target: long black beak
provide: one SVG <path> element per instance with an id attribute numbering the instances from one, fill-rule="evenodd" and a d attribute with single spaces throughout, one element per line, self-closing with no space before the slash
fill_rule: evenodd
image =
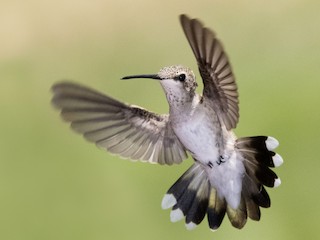
<path id="1" fill-rule="evenodd" d="M 143 75 L 138 75 L 126 76 L 120 79 L 123 80 L 132 79 L 141 78 L 145 78 L 159 80 L 163 80 L 156 74 L 147 74 Z"/>

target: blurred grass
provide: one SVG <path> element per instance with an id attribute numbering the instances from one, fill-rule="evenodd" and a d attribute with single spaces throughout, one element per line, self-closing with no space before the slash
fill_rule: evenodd
<path id="1" fill-rule="evenodd" d="M 0 130 L 0 239 L 164 239 L 222 238 L 227 239 L 315 239 L 319 238 L 319 205 L 320 195 L 317 180 L 320 163 L 318 155 L 319 131 L 317 127 L 320 120 L 319 108 L 320 98 L 319 92 L 320 58 L 319 3 L 315 1 L 246 1 L 241 4 L 237 1 L 198 1 L 194 3 L 138 1 L 134 4 L 130 1 L 46 1 L 1 1 L 0 3 L 0 108 L 2 112 Z M 123 75 L 157 72 L 161 67 L 179 63 L 192 67 L 196 72 L 196 63 L 180 28 L 177 16 L 181 13 L 187 13 L 202 20 L 209 28 L 214 28 L 223 42 L 230 58 L 238 81 L 240 96 L 240 123 L 236 131 L 239 136 L 266 134 L 277 137 L 281 144 L 278 151 L 284 158 L 285 164 L 276 171 L 284 182 L 279 189 L 269 189 L 273 207 L 263 210 L 260 224 L 250 220 L 242 231 L 232 228 L 226 218 L 220 230 L 214 233 L 208 231 L 206 220 L 193 232 L 186 231 L 182 222 L 173 225 L 169 220 L 169 211 L 161 211 L 160 204 L 163 194 L 192 162 L 188 161 L 179 166 L 166 167 L 125 161 L 102 151 L 70 131 L 67 125 L 60 120 L 57 112 L 50 105 L 51 94 L 49 90 L 53 83 L 62 79 L 71 79 L 98 89 L 124 101 L 143 106 L 157 112 L 166 112 L 168 108 L 160 86 L 153 81 L 141 80 L 124 82 L 119 80 Z"/>

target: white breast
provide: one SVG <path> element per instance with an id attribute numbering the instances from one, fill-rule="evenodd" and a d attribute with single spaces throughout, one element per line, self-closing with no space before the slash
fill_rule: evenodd
<path id="1" fill-rule="evenodd" d="M 220 198 L 225 198 L 230 206 L 235 209 L 239 206 L 241 195 L 243 174 L 246 172 L 241 158 L 234 149 L 234 142 L 236 138 L 232 132 L 222 131 L 221 127 L 216 120 L 199 106 L 192 112 L 182 118 L 174 126 L 174 131 L 184 146 L 190 151 L 192 155 L 197 161 L 202 163 L 205 169 L 211 184 L 217 191 Z M 221 164 L 216 163 L 218 162 L 222 154 L 224 158 Z M 207 164 L 210 162 L 214 165 L 211 167 Z M 224 143 L 221 143 L 223 138 Z"/>
<path id="2" fill-rule="evenodd" d="M 209 161 L 214 162 L 219 159 L 219 149 L 217 145 L 218 141 L 219 141 L 218 136 L 220 134 L 221 128 L 215 119 L 215 115 L 211 116 L 203 109 L 203 106 L 198 106 L 188 113 L 181 117 L 178 123 L 174 125 L 174 130 L 176 134 L 184 146 L 190 151 L 192 155 L 197 161 L 207 164 Z"/>

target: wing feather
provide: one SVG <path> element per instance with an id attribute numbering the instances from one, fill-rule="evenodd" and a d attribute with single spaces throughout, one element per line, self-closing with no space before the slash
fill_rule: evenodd
<path id="1" fill-rule="evenodd" d="M 136 106 L 131 106 L 120 102 L 84 86 L 68 82 L 64 82 L 53 85 L 52 89 L 54 96 L 52 102 L 57 108 L 61 110 L 61 116 L 66 121 L 71 122 L 71 128 L 85 137 L 88 141 L 96 143 L 100 147 L 126 158 L 151 162 L 151 163 L 168 164 L 178 163 L 187 158 L 186 150 L 174 133 L 168 119 L 168 115 L 159 115 Z"/>
<path id="2" fill-rule="evenodd" d="M 204 86 L 203 94 L 204 100 L 210 102 L 212 107 L 225 125 L 228 130 L 236 127 L 239 117 L 238 94 L 234 76 L 227 56 L 223 49 L 222 45 L 213 32 L 209 29 L 204 27 L 200 21 L 196 19 L 191 19 L 185 15 L 180 15 L 180 21 L 183 29 L 189 43 L 196 58 Z"/>

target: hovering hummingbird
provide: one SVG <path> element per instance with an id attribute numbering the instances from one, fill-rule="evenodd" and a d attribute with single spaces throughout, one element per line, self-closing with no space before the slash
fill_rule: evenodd
<path id="1" fill-rule="evenodd" d="M 169 165 L 181 163 L 190 154 L 194 160 L 192 165 L 172 186 L 165 195 L 162 201 L 162 209 L 172 209 L 170 216 L 172 223 L 185 218 L 187 229 L 192 229 L 200 223 L 206 214 L 211 231 L 218 229 L 221 224 L 226 213 L 233 226 L 240 229 L 244 226 L 248 217 L 254 220 L 260 220 L 260 207 L 270 207 L 270 199 L 264 187 L 277 187 L 282 182 L 270 168 L 277 167 L 283 163 L 282 157 L 273 151 L 279 144 L 275 138 L 268 136 L 260 136 L 237 138 L 232 130 L 237 124 L 239 117 L 239 106 L 237 87 L 233 73 L 226 54 L 223 49 L 222 45 L 213 32 L 196 19 L 191 19 L 185 15 L 180 15 L 180 21 L 184 32 L 196 58 L 204 86 L 202 97 L 195 92 L 197 85 L 195 75 L 189 68 L 179 65 L 162 68 L 157 74 L 125 76 L 121 79 L 148 78 L 159 81 L 165 93 L 169 106 L 169 114 L 157 114 L 136 106 L 126 104 L 89 88 L 69 82 L 56 83 L 52 88 L 54 96 L 52 102 L 61 112 L 62 118 L 71 123 L 71 127 L 77 132 L 83 134 L 85 138 L 110 152 L 130 159 Z"/>

